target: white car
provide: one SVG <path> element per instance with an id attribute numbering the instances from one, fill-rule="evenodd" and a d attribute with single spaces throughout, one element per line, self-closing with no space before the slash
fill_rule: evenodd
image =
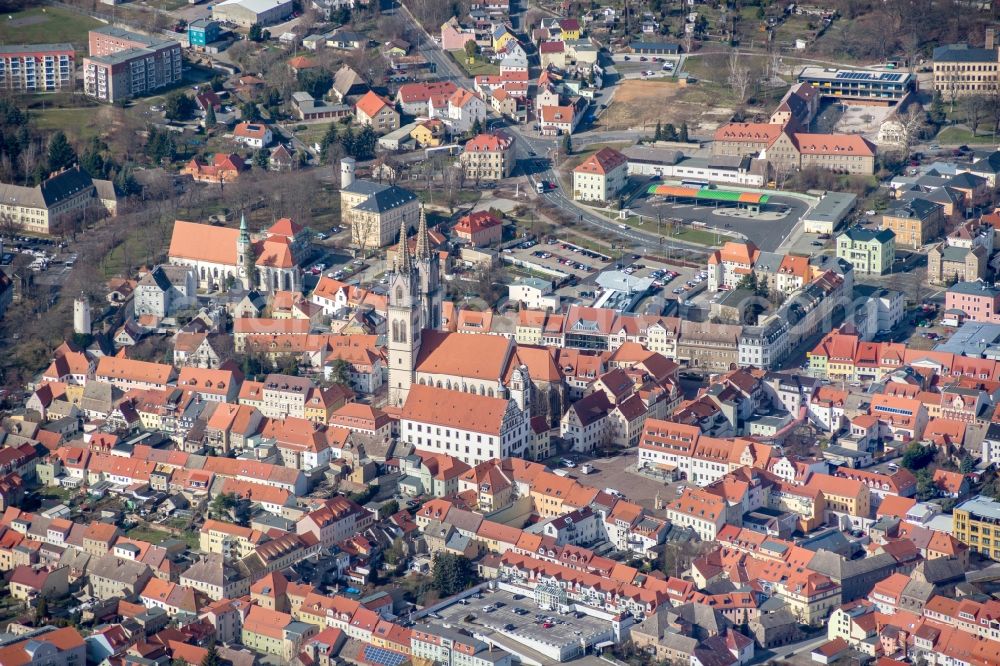
<path id="1" fill-rule="evenodd" d="M 570 468 L 572 468 L 576 467 L 576 463 L 573 461 L 569 459 L 563 459 L 562 458 L 561 463 L 564 467 Z"/>

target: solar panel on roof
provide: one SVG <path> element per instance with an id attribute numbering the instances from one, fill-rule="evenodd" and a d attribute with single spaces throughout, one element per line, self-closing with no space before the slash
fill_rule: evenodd
<path id="1" fill-rule="evenodd" d="M 367 644 L 364 648 L 364 657 L 369 663 L 381 666 L 400 666 L 408 660 L 407 656 L 402 654 Z"/>

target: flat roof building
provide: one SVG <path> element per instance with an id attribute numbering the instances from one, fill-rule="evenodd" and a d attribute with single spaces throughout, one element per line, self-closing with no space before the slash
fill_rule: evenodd
<path id="1" fill-rule="evenodd" d="M 84 80 L 84 91 L 87 96 L 110 103 L 145 94 L 151 91 L 172 85 L 182 80 L 183 63 L 180 42 L 145 35 L 110 26 L 89 31 L 89 56 L 83 60 Z"/>
<path id="2" fill-rule="evenodd" d="M 855 194 L 835 192 L 828 192 L 820 200 L 802 219 L 805 233 L 832 234 L 847 217 L 854 208 L 857 198 Z"/>
<path id="3" fill-rule="evenodd" d="M 67 43 L 53 44 L 13 45 L 0 46 L 0 89 L 30 92 L 49 92 L 72 88 L 75 59 L 75 52 L 73 46 Z"/>
<path id="4" fill-rule="evenodd" d="M 212 16 L 215 20 L 228 21 L 242 27 L 248 28 L 256 23 L 262 26 L 271 25 L 287 18 L 293 11 L 293 0 L 224 0 L 212 7 Z"/>
<path id="5" fill-rule="evenodd" d="M 816 67 L 804 67 L 797 78 L 799 82 L 809 83 L 819 91 L 822 96 L 892 104 L 899 101 L 915 88 L 915 76 L 907 72 L 868 70 L 850 70 Z"/>

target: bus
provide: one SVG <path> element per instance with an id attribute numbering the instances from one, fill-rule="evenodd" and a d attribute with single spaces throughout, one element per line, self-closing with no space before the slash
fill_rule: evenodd
<path id="1" fill-rule="evenodd" d="M 681 181 L 681 185 L 685 187 L 708 188 L 712 185 L 706 180 L 687 179 Z"/>

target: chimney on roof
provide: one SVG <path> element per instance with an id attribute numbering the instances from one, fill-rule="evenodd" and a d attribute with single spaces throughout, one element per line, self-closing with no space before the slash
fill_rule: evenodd
<path id="1" fill-rule="evenodd" d="M 985 48 L 992 51 L 995 47 L 995 28 L 987 28 L 985 35 Z"/>

